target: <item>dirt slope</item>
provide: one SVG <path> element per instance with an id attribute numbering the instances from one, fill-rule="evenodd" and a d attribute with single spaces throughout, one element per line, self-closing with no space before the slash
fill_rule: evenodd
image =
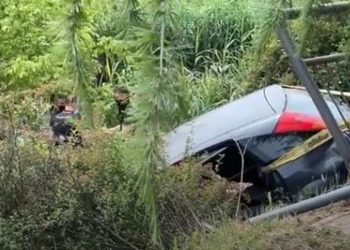
<path id="1" fill-rule="evenodd" d="M 298 219 L 303 221 L 304 223 L 318 227 L 327 227 L 336 229 L 341 231 L 350 236 L 350 201 L 343 202 L 337 203 L 306 213 L 302 215 L 298 216 Z"/>

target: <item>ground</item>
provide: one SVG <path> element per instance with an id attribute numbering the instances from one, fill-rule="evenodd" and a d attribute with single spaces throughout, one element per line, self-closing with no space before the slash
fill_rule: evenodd
<path id="1" fill-rule="evenodd" d="M 315 210 L 309 212 L 298 216 L 298 219 L 303 221 L 304 223 L 318 227 L 327 227 L 336 229 L 341 231 L 350 236 L 350 201 L 345 201 L 337 203 Z"/>

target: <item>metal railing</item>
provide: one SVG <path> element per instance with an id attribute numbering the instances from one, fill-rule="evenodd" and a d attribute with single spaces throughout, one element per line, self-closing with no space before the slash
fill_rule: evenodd
<path id="1" fill-rule="evenodd" d="M 342 60 L 342 59 L 346 58 L 346 54 L 337 54 L 305 59 L 302 58 L 296 49 L 295 44 L 291 37 L 287 28 L 287 20 L 294 19 L 300 16 L 302 10 L 294 8 L 284 10 L 284 17 L 277 28 L 277 34 L 282 46 L 290 61 L 294 72 L 309 94 L 325 123 L 335 142 L 342 157 L 348 166 L 350 162 L 350 146 L 348 142 L 344 137 L 342 132 L 338 124 L 326 102 L 310 73 L 308 72 L 307 65 L 314 65 Z M 310 15 L 317 16 L 329 14 L 338 14 L 346 12 L 350 12 L 350 1 L 345 2 L 341 2 L 329 4 L 325 4 L 313 7 L 310 12 Z"/>
<path id="2" fill-rule="evenodd" d="M 300 56 L 290 35 L 287 28 L 287 20 L 295 19 L 299 17 L 302 12 L 301 9 L 292 8 L 284 10 L 284 17 L 277 29 L 278 37 L 285 52 L 288 56 L 295 74 L 309 94 L 323 119 L 338 148 L 339 152 L 348 167 L 350 160 L 350 146 L 336 120 L 330 110 L 321 92 L 307 69 L 307 65 L 311 66 L 344 60 L 349 56 L 344 53 L 338 53 L 330 55 L 314 57 L 305 59 Z M 312 198 L 266 213 L 250 218 L 248 222 L 257 223 L 266 220 L 285 216 L 298 214 L 322 207 L 331 203 L 347 199 L 350 199 L 350 185 L 343 188 Z M 338 14 L 350 12 L 350 1 L 339 2 L 317 6 L 313 7 L 310 13 L 314 17 L 331 14 Z M 332 95 L 332 92 L 329 89 L 321 91 L 327 93 Z M 343 95 L 342 91 L 340 94 Z"/>

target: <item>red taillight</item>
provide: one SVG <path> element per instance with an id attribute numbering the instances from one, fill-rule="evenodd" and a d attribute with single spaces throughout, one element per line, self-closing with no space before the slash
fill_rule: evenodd
<path id="1" fill-rule="evenodd" d="M 326 128 L 326 126 L 324 122 L 321 117 L 314 116 L 298 113 L 288 112 L 284 112 L 281 116 L 276 127 L 274 132 L 277 133 L 297 132 L 318 131 Z"/>

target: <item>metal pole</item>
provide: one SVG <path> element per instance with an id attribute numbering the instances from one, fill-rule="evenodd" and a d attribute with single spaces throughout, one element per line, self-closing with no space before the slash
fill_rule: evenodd
<path id="1" fill-rule="evenodd" d="M 339 2 L 327 3 L 317 6 L 313 7 L 311 11 L 311 16 L 318 16 L 330 14 L 337 14 L 346 12 L 350 11 L 350 1 L 345 1 L 347 2 Z M 298 8 L 290 8 L 285 10 L 286 18 L 291 20 L 292 19 L 297 19 L 301 14 L 302 13 L 302 9 Z"/>
<path id="2" fill-rule="evenodd" d="M 336 202 L 350 198 L 350 185 L 345 187 L 341 188 L 334 191 L 311 198 L 285 207 L 266 213 L 259 215 L 249 219 L 249 222 L 254 223 L 258 223 L 264 220 L 268 220 L 288 215 L 294 215 L 302 213 L 316 209 L 330 204 Z"/>
<path id="3" fill-rule="evenodd" d="M 296 51 L 294 43 L 291 38 L 286 27 L 285 19 L 277 28 L 277 33 L 282 45 L 292 64 L 293 69 L 295 73 L 302 83 L 311 97 L 315 105 L 326 124 L 328 129 L 332 136 L 342 157 L 347 165 L 350 161 L 350 146 L 344 137 L 336 121 L 324 99 L 314 81 L 308 71 L 305 63 Z"/>
<path id="4" fill-rule="evenodd" d="M 314 65 L 325 64 L 327 63 L 341 61 L 346 59 L 347 55 L 348 54 L 342 53 L 338 53 L 329 55 L 321 56 L 320 56 L 312 58 L 308 58 L 304 59 L 305 64 L 308 65 L 312 66 Z"/>
<path id="5" fill-rule="evenodd" d="M 334 96 L 338 96 L 342 98 L 350 98 L 350 92 L 344 92 L 340 91 L 330 90 L 329 91 L 325 89 L 319 89 L 320 92 L 325 94 L 329 94 L 329 93 Z M 285 85 L 281 85 L 282 87 L 287 88 L 293 89 L 306 90 L 305 87 L 299 86 L 293 86 Z"/>

